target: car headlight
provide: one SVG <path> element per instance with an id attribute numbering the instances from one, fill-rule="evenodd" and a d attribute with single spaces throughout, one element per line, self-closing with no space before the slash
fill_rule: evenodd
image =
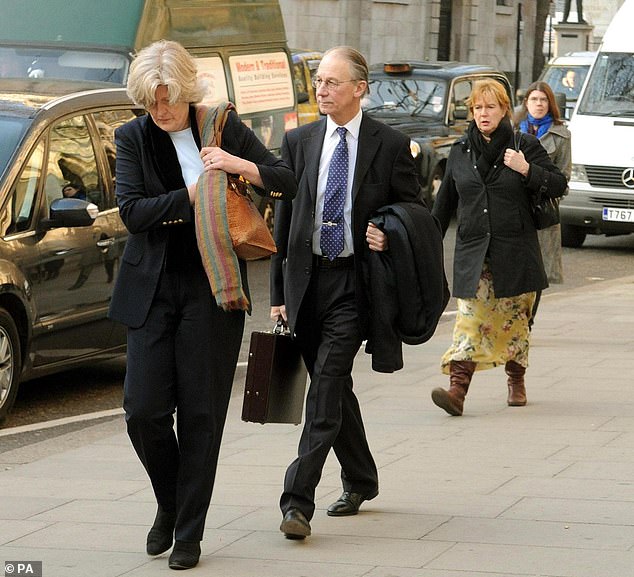
<path id="1" fill-rule="evenodd" d="M 419 144 L 413 140 L 410 140 L 410 151 L 412 155 L 413 158 L 416 158 L 421 152 L 421 148 Z"/>
<path id="2" fill-rule="evenodd" d="M 580 164 L 576 164 L 572 164 L 571 172 L 570 181 L 582 182 L 583 183 L 589 183 L 588 178 L 585 169 L 584 165 Z"/>

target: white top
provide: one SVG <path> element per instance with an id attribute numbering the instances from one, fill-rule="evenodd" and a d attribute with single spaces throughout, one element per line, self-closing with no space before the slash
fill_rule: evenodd
<path id="1" fill-rule="evenodd" d="M 321 256 L 320 241 L 321 229 L 323 217 L 323 208 L 330 161 L 336 147 L 340 140 L 337 130 L 338 126 L 331 118 L 327 116 L 327 125 L 320 159 L 313 235 L 312 240 L 313 253 Z M 344 126 L 347 130 L 346 139 L 348 150 L 348 174 L 346 196 L 344 207 L 344 248 L 339 257 L 351 256 L 354 252 L 351 227 L 352 209 L 352 187 L 355 170 L 362 111 L 360 110 L 357 115 Z"/>
<path id="2" fill-rule="evenodd" d="M 187 187 L 197 182 L 199 177 L 205 169 L 197 146 L 190 127 L 184 130 L 168 133 L 175 147 L 184 180 Z"/>

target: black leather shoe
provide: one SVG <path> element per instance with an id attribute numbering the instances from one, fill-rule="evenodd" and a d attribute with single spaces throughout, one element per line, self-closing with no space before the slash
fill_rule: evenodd
<path id="1" fill-rule="evenodd" d="M 378 494 L 378 490 L 367 495 L 346 491 L 343 492 L 339 499 L 330 505 L 327 510 L 327 515 L 332 516 L 344 516 L 355 515 L 358 513 L 360 506 L 364 501 L 374 499 Z"/>
<path id="2" fill-rule="evenodd" d="M 280 526 L 280 531 L 283 532 L 287 539 L 300 540 L 311 535 L 311 527 L 305 515 L 298 508 L 290 508 L 285 514 L 282 522 Z"/>
<path id="3" fill-rule="evenodd" d="M 173 542 L 173 538 L 176 514 L 166 512 L 159 507 L 152 527 L 147 535 L 146 548 L 147 555 L 155 556 L 160 554 L 171 548 Z"/>
<path id="4" fill-rule="evenodd" d="M 177 540 L 174 545 L 174 548 L 169 557 L 169 568 L 175 570 L 184 570 L 192 568 L 198 564 L 201 551 L 199 542 L 191 542 L 179 541 Z"/>

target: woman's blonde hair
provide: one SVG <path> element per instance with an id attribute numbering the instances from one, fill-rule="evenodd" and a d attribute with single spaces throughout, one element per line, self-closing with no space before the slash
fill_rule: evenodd
<path id="1" fill-rule="evenodd" d="M 155 94 L 158 87 L 162 85 L 167 86 L 170 105 L 179 102 L 197 103 L 201 101 L 204 94 L 204 87 L 197 75 L 197 67 L 194 59 L 182 45 L 174 41 L 160 40 L 140 50 L 135 57 L 131 65 L 127 85 L 127 93 L 133 101 L 147 109 L 156 103 Z"/>
<path id="2" fill-rule="evenodd" d="M 506 115 L 511 121 L 512 115 L 510 99 L 504 86 L 496 80 L 492 79 L 475 81 L 470 95 L 466 102 L 473 117 L 473 109 L 476 102 L 484 98 L 494 99 L 501 107 L 506 109 Z"/>

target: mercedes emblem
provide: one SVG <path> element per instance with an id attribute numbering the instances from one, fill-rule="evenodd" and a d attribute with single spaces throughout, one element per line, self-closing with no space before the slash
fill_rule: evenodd
<path id="1" fill-rule="evenodd" d="M 630 167 L 623 170 L 621 177 L 622 181 L 626 188 L 634 189 L 634 167 Z"/>

